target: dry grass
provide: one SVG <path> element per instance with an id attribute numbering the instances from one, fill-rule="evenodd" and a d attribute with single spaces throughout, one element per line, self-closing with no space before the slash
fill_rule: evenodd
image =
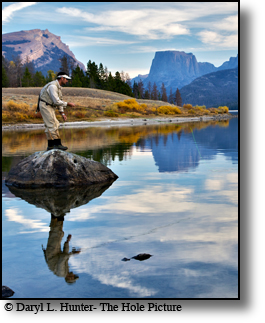
<path id="1" fill-rule="evenodd" d="M 187 104 L 182 107 L 178 107 L 162 101 L 142 100 L 136 100 L 123 94 L 95 89 L 79 88 L 63 88 L 64 101 L 76 103 L 76 107 L 72 108 L 68 107 L 64 110 L 67 116 L 67 121 L 92 121 L 97 119 L 112 118 L 136 118 L 146 116 L 150 117 L 165 116 L 172 116 L 176 115 L 184 117 L 195 116 L 199 116 L 213 114 L 221 114 L 228 113 L 228 107 L 224 107 L 205 109 L 205 106 L 194 106 Z M 41 88 L 2 88 L 2 124 L 31 123 L 42 123 L 42 118 L 40 113 L 35 113 L 37 105 L 38 97 Z M 59 112 L 56 112 L 58 119 L 61 119 Z"/>

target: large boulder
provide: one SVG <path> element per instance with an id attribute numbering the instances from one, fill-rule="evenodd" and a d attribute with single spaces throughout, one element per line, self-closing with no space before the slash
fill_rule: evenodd
<path id="1" fill-rule="evenodd" d="M 116 180 L 118 176 L 112 172 L 109 168 L 98 162 L 90 160 L 84 157 L 56 149 L 53 150 L 36 152 L 21 161 L 10 170 L 5 181 L 7 186 L 13 186 L 21 188 L 33 188 L 52 187 L 59 188 L 77 186 L 83 186 L 100 183 L 109 182 Z"/>

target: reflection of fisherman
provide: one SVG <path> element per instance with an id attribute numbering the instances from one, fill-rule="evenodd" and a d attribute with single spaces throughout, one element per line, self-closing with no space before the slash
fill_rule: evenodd
<path id="1" fill-rule="evenodd" d="M 64 113 L 64 107 L 69 106 L 74 108 L 75 104 L 70 102 L 66 102 L 62 101 L 62 85 L 66 85 L 69 79 L 72 79 L 64 72 L 59 72 L 56 80 L 49 83 L 44 86 L 40 93 L 38 106 L 37 111 L 40 111 L 45 125 L 45 131 L 48 142 L 47 150 L 54 149 L 68 150 L 68 148 L 62 145 L 58 129 L 59 127 L 59 122 L 56 117 L 55 113 L 55 109 L 58 108 L 61 115 L 64 121 L 68 120 Z"/>
<path id="2" fill-rule="evenodd" d="M 56 275 L 60 277 L 65 277 L 65 281 L 68 283 L 72 283 L 76 281 L 79 277 L 76 275 L 69 271 L 68 261 L 71 255 L 80 253 L 81 250 L 72 249 L 72 252 L 69 252 L 69 243 L 71 239 L 71 235 L 69 234 L 65 243 L 64 244 L 63 251 L 61 251 L 61 242 L 64 235 L 63 228 L 63 217 L 57 218 L 52 215 L 52 219 L 51 219 L 49 236 L 46 250 L 43 249 L 46 261 L 50 270 Z"/>

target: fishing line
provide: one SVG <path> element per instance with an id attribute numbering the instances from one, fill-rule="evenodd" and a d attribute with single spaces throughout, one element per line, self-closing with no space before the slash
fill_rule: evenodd
<path id="1" fill-rule="evenodd" d="M 179 223 L 185 220 L 188 220 L 192 218 L 186 218 L 180 219 L 171 223 L 151 229 L 149 231 L 134 235 L 133 235 L 119 239 L 114 240 L 100 243 L 91 247 L 80 248 L 84 251 L 84 250 L 93 249 L 99 248 L 104 246 L 107 245 L 114 243 L 130 240 L 134 238 L 143 236 L 148 235 L 154 233 L 159 230 Z"/>
<path id="2" fill-rule="evenodd" d="M 199 154 L 202 159 L 202 156 L 201 155 L 197 144 L 193 133 L 192 128 L 189 129 L 191 130 L 194 141 L 195 144 Z"/>

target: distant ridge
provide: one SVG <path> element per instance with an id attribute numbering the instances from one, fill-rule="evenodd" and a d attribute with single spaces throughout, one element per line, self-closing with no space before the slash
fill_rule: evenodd
<path id="1" fill-rule="evenodd" d="M 196 79 L 188 85 L 184 86 L 180 91 L 182 99 L 182 104 L 189 103 L 195 105 L 204 105 L 208 108 L 211 107 L 222 106 L 226 105 L 231 109 L 238 109 L 238 66 L 237 68 L 225 70 L 222 70 L 204 75 Z"/>
<path id="2" fill-rule="evenodd" d="M 23 61 L 28 57 L 29 61 L 33 62 L 36 71 L 41 71 L 45 76 L 48 70 L 52 70 L 57 73 L 62 65 L 58 59 L 65 55 L 71 57 L 76 65 L 78 65 L 81 69 L 85 70 L 84 64 L 77 60 L 72 52 L 67 45 L 62 42 L 60 37 L 53 34 L 47 30 L 34 29 L 32 30 L 15 32 L 4 34 L 2 36 L 2 55 L 10 61 L 19 54 Z"/>

